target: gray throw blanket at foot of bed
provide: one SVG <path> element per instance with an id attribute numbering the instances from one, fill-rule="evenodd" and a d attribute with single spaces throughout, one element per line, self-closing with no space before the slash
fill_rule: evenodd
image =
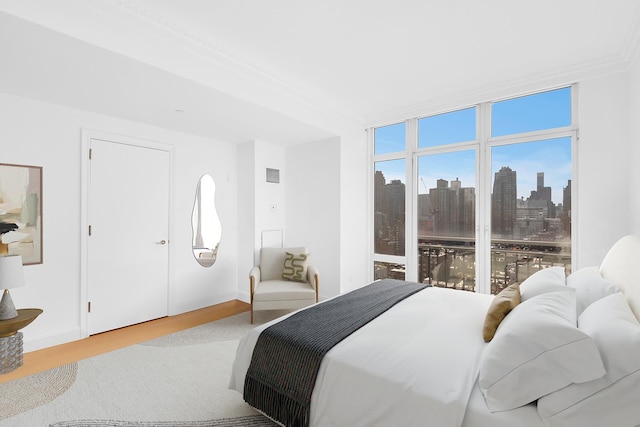
<path id="1" fill-rule="evenodd" d="M 424 284 L 385 279 L 299 312 L 265 329 L 258 338 L 246 376 L 244 388 L 244 401 L 286 426 L 309 426 L 311 396 L 322 359 L 329 350 L 345 338 L 402 300 L 428 286 Z"/>

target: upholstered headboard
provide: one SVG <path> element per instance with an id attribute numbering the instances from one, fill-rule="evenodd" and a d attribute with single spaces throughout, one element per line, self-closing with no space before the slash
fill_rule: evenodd
<path id="1" fill-rule="evenodd" d="M 630 306 L 636 317 L 640 320 L 640 237 L 633 235 L 629 235 L 622 238 L 615 243 L 604 257 L 600 267 L 600 274 L 606 279 L 614 283 L 626 296 Z"/>

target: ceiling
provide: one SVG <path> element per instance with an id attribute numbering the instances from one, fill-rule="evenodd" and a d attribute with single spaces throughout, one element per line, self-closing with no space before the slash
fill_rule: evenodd
<path id="1" fill-rule="evenodd" d="M 534 84 L 541 88 L 628 69 L 640 52 L 640 3 L 636 0 L 540 0 L 532 3 L 509 0 L 320 0 L 91 0 L 32 0 L 28 2 L 0 0 L 0 47 L 4 65 L 0 68 L 0 91 L 233 142 L 261 139 L 287 145 L 337 136 L 346 128 L 358 128 L 385 123 L 442 108 L 449 108 L 502 93 L 513 94 Z"/>

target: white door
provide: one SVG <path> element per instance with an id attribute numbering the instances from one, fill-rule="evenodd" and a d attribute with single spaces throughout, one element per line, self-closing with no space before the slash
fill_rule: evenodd
<path id="1" fill-rule="evenodd" d="M 91 139 L 90 144 L 88 217 L 90 228 L 87 249 L 89 315 L 88 320 L 89 335 L 154 319 L 168 315 L 168 245 L 170 178 L 170 153 L 163 150 L 95 139 Z"/>

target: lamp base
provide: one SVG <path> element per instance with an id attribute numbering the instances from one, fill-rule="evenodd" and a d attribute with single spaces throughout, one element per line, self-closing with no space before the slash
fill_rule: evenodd
<path id="1" fill-rule="evenodd" d="M 14 318 L 18 316 L 17 311 L 11 297 L 8 289 L 5 289 L 1 300 L 0 301 L 0 320 L 6 320 Z"/>

